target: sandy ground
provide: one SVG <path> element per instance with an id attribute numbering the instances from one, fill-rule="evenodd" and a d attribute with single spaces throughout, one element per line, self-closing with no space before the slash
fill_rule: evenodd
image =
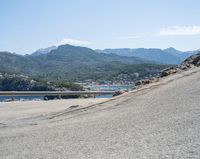
<path id="1" fill-rule="evenodd" d="M 66 108 L 58 109 L 57 107 L 68 101 L 49 101 L 49 105 L 54 102 L 58 104 L 52 104 L 52 110 L 57 109 L 56 111 L 43 110 L 45 113 L 38 111 L 32 112 L 36 107 L 39 111 L 45 102 L 38 102 L 35 106 L 31 107 L 32 111 L 28 114 L 29 110 L 29 106 L 24 103 L 14 103 L 20 105 L 16 106 L 11 103 L 5 103 L 9 106 L 2 105 L 0 109 L 1 114 L 0 141 L 0 158 L 5 159 L 33 159 L 38 158 L 43 159 L 61 159 L 65 158 L 76 159 L 78 158 L 85 159 L 101 158 L 106 159 L 133 159 L 137 158 L 144 159 L 174 159 L 178 158 L 185 159 L 200 159 L 200 105 L 199 101 L 200 97 L 200 68 L 194 68 L 194 69 L 164 78 L 158 82 L 144 87 L 136 91 L 133 91 L 117 97 L 92 105 L 89 104 L 79 108 L 69 108 L 69 104 Z M 21 114 L 24 110 L 25 117 L 21 119 Z"/>
<path id="2" fill-rule="evenodd" d="M 68 111 L 75 109 L 79 109 L 87 106 L 97 104 L 105 101 L 109 99 L 106 98 L 90 98 L 86 99 L 73 99 L 59 100 L 39 101 L 24 101 L 4 102 L 0 102 L 0 123 L 1 123 L 0 127 L 4 125 L 5 124 L 7 125 L 16 123 L 18 121 L 22 121 L 27 120 L 31 118 L 35 118 L 45 116 L 52 114 L 57 113 L 57 114 L 61 112 Z"/>

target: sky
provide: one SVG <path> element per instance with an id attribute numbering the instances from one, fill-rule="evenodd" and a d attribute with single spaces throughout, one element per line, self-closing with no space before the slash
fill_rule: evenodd
<path id="1" fill-rule="evenodd" d="M 29 54 L 40 48 L 45 48 L 54 45 L 70 44 L 79 46 L 83 46 L 95 49 L 114 48 L 164 48 L 173 47 L 179 50 L 185 51 L 188 50 L 195 50 L 200 48 L 200 0 L 0 0 L 0 51 L 8 51 L 20 54 Z"/>

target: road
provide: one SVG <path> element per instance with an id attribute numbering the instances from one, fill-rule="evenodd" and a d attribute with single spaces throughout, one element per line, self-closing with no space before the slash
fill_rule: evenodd
<path id="1" fill-rule="evenodd" d="M 0 158 L 3 159 L 33 159 L 37 158 L 54 159 L 63 159 L 61 158 L 76 159 L 80 158 L 83 159 L 117 159 L 150 159 L 183 158 L 200 159 L 200 69 L 195 69 L 195 71 L 190 71 L 172 76 L 161 80 L 157 85 L 140 90 L 136 92 L 132 92 L 104 103 L 99 104 L 69 112 L 65 111 L 62 113 L 45 115 L 41 117 L 27 118 L 23 119 L 15 124 L 7 125 L 3 123 L 0 129 Z"/>

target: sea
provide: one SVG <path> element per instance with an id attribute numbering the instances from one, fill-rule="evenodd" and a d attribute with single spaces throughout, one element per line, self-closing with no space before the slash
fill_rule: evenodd
<path id="1" fill-rule="evenodd" d="M 132 85 L 93 85 L 86 87 L 88 88 L 92 91 L 121 91 L 119 90 L 128 91 L 134 89 L 134 86 Z M 111 94 L 107 94 L 109 95 L 97 95 L 96 98 L 110 98 L 114 95 Z"/>
<path id="2" fill-rule="evenodd" d="M 132 87 L 134 86 L 128 85 L 90 85 L 92 86 L 87 86 L 87 88 L 88 88 L 92 91 L 120 91 L 118 90 L 128 91 L 134 88 Z M 18 97 L 14 97 L 13 96 L 14 100 L 18 101 L 22 100 L 20 101 L 33 100 L 44 100 L 44 97 L 42 96 L 16 96 Z M 0 102 L 4 101 L 8 101 L 12 99 L 12 96 L 3 96 L 1 97 L 0 98 Z M 96 98 L 110 98 L 114 95 L 110 94 L 105 94 L 107 95 L 97 95 Z"/>

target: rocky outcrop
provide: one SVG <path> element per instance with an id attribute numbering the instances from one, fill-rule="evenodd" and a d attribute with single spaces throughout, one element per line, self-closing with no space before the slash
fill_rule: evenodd
<path id="1" fill-rule="evenodd" d="M 149 79 L 143 79 L 145 80 L 140 80 L 135 83 L 135 86 L 145 85 L 151 83 L 151 80 Z"/>
<path id="2" fill-rule="evenodd" d="M 151 83 L 158 82 L 159 80 L 159 78 L 165 77 L 176 73 L 179 72 L 186 70 L 193 67 L 199 67 L 200 65 L 200 50 L 199 53 L 196 54 L 191 56 L 185 60 L 177 67 L 169 67 L 160 71 L 160 73 L 158 77 L 156 77 L 148 79 L 140 80 L 135 82 L 135 86 L 138 88 L 139 88 L 144 85 Z"/>
<path id="3" fill-rule="evenodd" d="M 160 77 L 164 77 L 169 75 L 174 74 L 182 70 L 186 70 L 193 67 L 199 67 L 200 65 L 200 52 L 196 54 L 191 56 L 185 60 L 177 67 L 170 67 L 165 69 L 160 72 Z"/>
<path id="4" fill-rule="evenodd" d="M 165 69 L 160 72 L 160 76 L 161 78 L 169 75 L 174 74 L 182 70 L 187 70 L 189 68 L 195 67 L 199 67 L 200 65 L 200 52 L 196 54 L 191 56 L 185 60 L 177 67 L 170 67 Z"/>
<path id="5" fill-rule="evenodd" d="M 200 50 L 199 53 L 196 54 L 191 56 L 185 60 L 184 59 L 183 63 L 180 63 L 182 64 L 178 67 L 183 70 L 184 70 L 188 68 L 195 67 L 193 66 L 199 67 L 200 65 Z"/>
<path id="6" fill-rule="evenodd" d="M 125 93 L 125 91 L 119 90 L 120 91 L 116 91 L 113 95 L 113 97 L 116 96 L 121 95 Z"/>
<path id="7" fill-rule="evenodd" d="M 177 73 L 179 70 L 178 68 L 174 67 L 169 67 L 161 71 L 158 77 L 155 77 L 147 79 L 136 81 L 135 84 L 136 87 L 141 87 L 141 86 L 156 82 L 157 82 L 160 80 L 158 79 L 166 76 L 170 76 L 169 75 Z"/>
<path id="8" fill-rule="evenodd" d="M 168 67 L 170 68 L 167 68 L 161 71 L 160 73 L 160 77 L 164 77 L 169 75 L 174 74 L 177 72 L 177 68 L 173 67 Z"/>
<path id="9" fill-rule="evenodd" d="M 159 80 L 159 78 L 158 77 L 154 77 L 152 78 L 146 79 L 137 81 L 135 82 L 135 86 L 138 87 L 140 86 L 149 84 L 154 82 L 158 82 Z"/>
<path id="10" fill-rule="evenodd" d="M 32 79 L 27 76 L 22 75 L 10 74 L 4 73 L 0 73 L 0 91 L 48 91 L 55 90 L 55 89 L 54 85 L 50 84 L 51 83 L 38 81 Z"/>

